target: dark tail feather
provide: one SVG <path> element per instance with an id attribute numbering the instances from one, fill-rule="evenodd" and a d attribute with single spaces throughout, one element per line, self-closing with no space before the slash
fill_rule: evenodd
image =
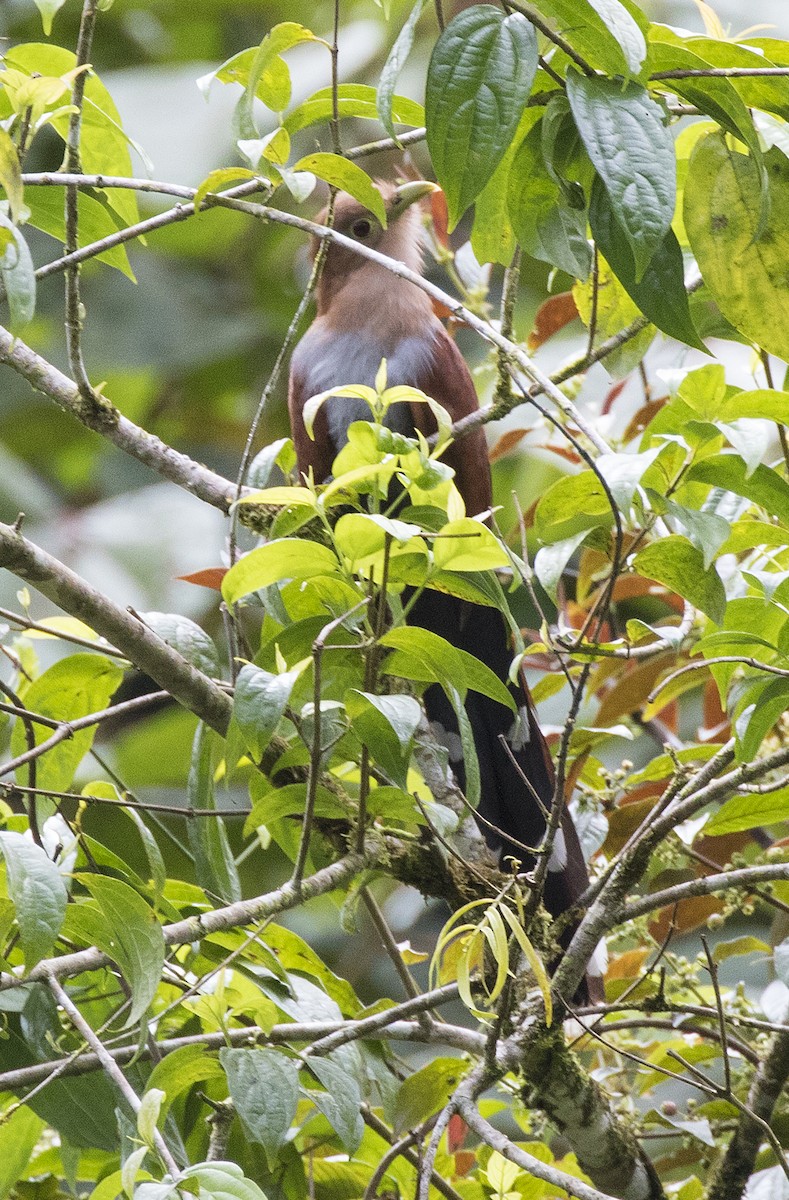
<path id="1" fill-rule="evenodd" d="M 476 692 L 468 692 L 466 708 L 479 762 L 481 792 L 477 815 L 480 828 L 492 850 L 499 852 L 503 867 L 507 858 L 519 860 L 521 872 L 533 869 L 536 860 L 523 847 L 538 847 L 546 827 L 544 812 L 550 809 L 555 783 L 552 761 L 525 684 L 509 688 L 518 707 L 517 720 L 508 708 Z M 501 679 L 506 682 L 512 658 L 508 630 L 502 615 L 496 610 L 433 591 L 424 591 L 410 610 L 409 623 L 431 630 L 483 662 Z M 548 871 L 543 900 L 553 917 L 569 910 L 590 882 L 585 861 L 571 816 L 565 808 Z M 426 713 L 439 739 L 447 745 L 450 763 L 461 787 L 465 788 L 465 774 L 455 714 L 441 687 L 433 684 L 424 695 Z M 575 997 L 577 1003 L 602 994 L 601 978 L 588 976 L 585 993 Z M 567 945 L 575 929 L 567 927 L 561 940 Z"/>

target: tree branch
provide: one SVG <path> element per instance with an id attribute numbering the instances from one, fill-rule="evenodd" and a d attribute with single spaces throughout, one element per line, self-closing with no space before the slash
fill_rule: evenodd
<path id="1" fill-rule="evenodd" d="M 76 617 L 113 643 L 138 668 L 151 676 L 159 686 L 223 736 L 230 721 L 231 702 L 225 692 L 137 619 L 119 607 L 63 564 L 23 537 L 11 526 L 0 524 L 0 565 L 15 573 L 69 614 Z"/>

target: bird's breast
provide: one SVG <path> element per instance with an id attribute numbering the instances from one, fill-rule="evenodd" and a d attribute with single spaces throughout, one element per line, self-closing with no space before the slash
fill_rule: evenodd
<path id="1" fill-rule="evenodd" d="M 346 385 L 373 386 L 383 358 L 387 360 L 387 387 L 409 385 L 419 388 L 430 369 L 435 351 L 435 338 L 432 330 L 423 335 L 410 335 L 391 342 L 364 334 L 363 330 L 344 333 L 322 328 L 316 323 L 305 335 L 294 352 L 292 367 L 302 382 L 303 394 L 308 397 Z M 330 439 L 336 452 L 347 442 L 348 427 L 355 421 L 372 419 L 371 411 L 364 401 L 355 397 L 341 395 L 328 398 L 325 408 Z M 408 404 L 401 403 L 391 406 L 386 417 L 387 426 L 408 436 L 415 431 Z"/>

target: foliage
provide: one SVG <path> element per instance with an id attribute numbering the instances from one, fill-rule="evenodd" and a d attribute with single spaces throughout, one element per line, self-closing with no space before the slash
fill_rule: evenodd
<path id="1" fill-rule="evenodd" d="M 240 0 L 231 37 L 201 4 L 161 8 L 173 35 L 172 59 L 225 61 L 198 82 L 209 102 L 233 93 L 232 144 L 195 183 L 135 178 L 131 142 L 103 69 L 164 56 L 163 41 L 105 0 L 35 0 L 16 22 L 0 74 L 0 270 L 8 315 L 0 334 L 5 442 L 0 561 L 15 578 L 2 625 L 0 816 L 0 1196 L 289 1198 L 429 1194 L 472 1200 L 557 1195 L 727 1200 L 786 1191 L 789 866 L 782 837 L 789 810 L 789 437 L 786 426 L 789 42 L 748 34 L 733 39 L 701 0 L 702 35 L 651 22 L 632 0 L 554 0 L 461 7 L 360 2 L 353 11 L 381 24 L 380 60 L 347 81 L 328 7 L 306 25 Z M 452 287 L 424 286 L 492 351 L 479 372 L 483 422 L 502 421 L 491 446 L 499 503 L 492 522 L 466 510 L 443 455 L 453 434 L 449 414 L 413 388 L 346 384 L 371 412 L 352 426 L 329 483 L 297 477 L 293 447 L 269 409 L 307 304 L 276 283 L 310 231 L 320 183 L 347 191 L 386 221 L 375 173 L 396 174 L 406 145 L 439 180 L 427 238 Z M 513 630 L 514 669 L 541 670 L 533 695 L 555 726 L 556 809 L 569 799 L 594 878 L 568 949 L 568 919 L 551 922 L 524 878 L 495 871 L 469 815 L 481 783 L 463 702 L 471 690 L 513 706 L 504 683 L 472 655 L 405 621 L 415 593 L 429 587 L 504 612 Z M 466 766 L 466 795 L 453 782 L 419 701 L 427 686 L 440 686 L 457 715 Z M 106 507 L 117 540 L 88 585 L 66 560 L 76 517 Z M 417 952 L 388 929 L 407 884 L 454 910 Z M 597 942 L 607 943 L 606 1001 L 584 1026 L 564 1023 Z M 429 404 L 438 438 L 395 433 L 383 423 L 389 405 Z M 223 562 L 198 523 L 210 509 L 227 519 L 229 555 Z M 170 604 L 169 523 L 189 582 Z M 385 943 L 396 983 L 371 970 L 371 929 Z M 531 358 L 545 345 L 575 354 L 550 376 Z M 169 483 L 146 517 L 144 470 Z M 248 441 L 242 399 L 264 392 Z M 424 104 L 404 94 L 407 69 L 423 79 Z M 66 274 L 65 307 L 44 281 Z M 134 577 L 135 538 L 151 573 Z M 393 481 L 408 495 L 396 512 L 389 503 Z M 122 287 L 125 320 L 111 324 Z M 327 395 L 309 402 L 310 426 Z"/>

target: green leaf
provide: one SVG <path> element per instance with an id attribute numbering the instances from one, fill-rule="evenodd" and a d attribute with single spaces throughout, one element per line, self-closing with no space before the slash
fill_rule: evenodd
<path id="1" fill-rule="evenodd" d="M 276 675 L 250 664 L 245 665 L 239 673 L 236 684 L 233 713 L 247 748 L 256 760 L 260 759 L 288 704 L 293 687 L 308 663 L 304 661 L 293 670 Z"/>
<path id="2" fill-rule="evenodd" d="M 518 12 L 506 16 L 491 5 L 476 5 L 459 13 L 446 27 L 433 50 L 428 71 L 426 94 L 427 141 L 436 175 L 447 196 L 450 227 L 454 226 L 485 186 L 513 139 L 534 80 L 538 62 L 537 40 L 533 27 Z"/>
<path id="3" fill-rule="evenodd" d="M 121 810 L 132 821 L 136 828 L 144 847 L 150 868 L 154 891 L 154 903 L 158 906 L 165 888 L 166 880 L 166 869 L 163 857 L 153 834 L 146 824 L 139 812 L 133 808 L 122 808 Z M 94 784 L 91 794 L 95 795 L 98 785 Z M 114 789 L 115 785 L 109 784 Z M 82 794 L 87 794 L 84 789 Z"/>
<path id="4" fill-rule="evenodd" d="M 399 786 L 405 787 L 406 783 L 410 745 L 422 715 L 421 707 L 413 697 L 402 695 L 375 695 L 351 689 L 345 695 L 345 705 L 354 731 L 362 743 L 369 747 L 375 760 Z"/>
<path id="5" fill-rule="evenodd" d="M 335 574 L 338 566 L 336 557 L 330 549 L 318 543 L 297 539 L 281 539 L 255 549 L 238 561 L 226 574 L 222 583 L 222 594 L 227 604 L 233 604 L 246 595 L 285 579 L 306 579 L 313 576 Z"/>
<path id="6" fill-rule="evenodd" d="M 150 1089 L 158 1089 L 164 1093 L 164 1112 L 172 1104 L 176 1097 L 196 1084 L 223 1078 L 224 1074 L 217 1058 L 207 1052 L 203 1045 L 183 1045 L 167 1054 L 153 1068 L 146 1085 Z"/>
<path id="7" fill-rule="evenodd" d="M 304 782 L 291 784 L 278 788 L 272 788 L 264 778 L 259 784 L 250 787 L 254 807 L 245 820 L 244 831 L 245 837 L 261 826 L 267 826 L 287 816 L 303 815 L 306 805 L 307 786 Z M 347 819 L 349 814 L 346 807 L 335 793 L 322 786 L 318 786 L 316 790 L 314 810 L 316 816 L 337 819 Z"/>
<path id="8" fill-rule="evenodd" d="M 60 932 L 64 920 L 68 896 L 66 887 L 58 869 L 42 849 L 31 840 L 16 832 L 0 832 L 0 850 L 5 858 L 8 893 L 14 905 L 26 965 L 29 969 L 50 953 Z"/>
<path id="9" fill-rule="evenodd" d="M 218 815 L 194 817 L 188 824 L 189 843 L 195 858 L 195 872 L 200 885 L 220 896 L 226 903 L 241 900 L 241 887 L 223 819 Z M 215 795 L 213 750 L 216 735 L 200 721 L 196 729 L 187 784 L 188 807 L 198 810 L 216 808 Z"/>
<path id="10" fill-rule="evenodd" d="M 283 22 L 273 27 L 250 56 L 244 94 L 238 104 L 234 117 L 234 130 L 237 140 L 257 139 L 260 135 L 254 120 L 253 108 L 256 97 L 274 111 L 279 112 L 286 108 L 290 100 L 291 90 L 290 72 L 280 54 L 303 42 L 316 40 L 315 35 L 304 26 L 294 22 Z M 225 64 L 216 74 L 216 78 L 222 78 L 222 73 L 230 64 Z"/>
<path id="11" fill-rule="evenodd" d="M 394 128 L 392 108 L 395 86 L 413 45 L 416 26 L 422 11 L 425 0 L 417 0 L 410 14 L 402 27 L 390 51 L 379 80 L 377 92 L 377 110 L 380 120 L 389 136 L 397 141 L 397 136 Z"/>
<path id="12" fill-rule="evenodd" d="M 555 174 L 547 168 L 543 155 L 542 121 L 524 137 L 515 155 L 509 172 L 507 188 L 507 209 L 514 233 L 523 249 L 535 258 L 560 268 L 576 278 L 585 279 L 591 268 L 591 250 L 586 237 L 586 213 L 584 207 L 574 208 L 568 204 Z"/>
<path id="13" fill-rule="evenodd" d="M 541 547 L 537 552 L 534 559 L 534 571 L 540 583 L 547 593 L 555 599 L 558 599 L 558 586 L 571 557 L 587 537 L 589 530 L 583 529 L 568 538 Z"/>
<path id="14" fill-rule="evenodd" d="M 742 391 L 725 399 L 720 406 L 717 414 L 722 421 L 729 421 L 737 419 L 759 419 L 785 423 L 789 421 L 789 393 L 772 389 L 756 389 L 752 391 Z"/>
<path id="15" fill-rule="evenodd" d="M 35 3 L 41 15 L 43 31 L 47 37 L 51 34 L 53 18 L 58 11 L 63 7 L 65 0 L 35 0 Z"/>
<path id="16" fill-rule="evenodd" d="M 789 709 L 789 679 L 761 679 L 757 678 L 756 683 L 747 689 L 738 701 L 733 726 L 737 741 L 737 757 L 740 762 L 752 762 L 756 756 L 763 740 Z"/>
<path id="17" fill-rule="evenodd" d="M 15 1111 L 0 1127 L 0 1200 L 5 1200 L 10 1193 L 16 1189 L 44 1127 L 44 1121 L 29 1108 L 23 1106 Z"/>
<path id="18" fill-rule="evenodd" d="M 78 248 L 87 245 L 116 233 L 122 224 L 103 191 L 80 189 L 78 196 Z M 27 187 L 26 196 L 30 211 L 27 223 L 62 242 L 65 238 L 64 211 L 62 187 Z M 95 256 L 97 260 L 116 268 L 132 281 L 136 282 L 125 247 L 117 245 Z"/>
<path id="19" fill-rule="evenodd" d="M 597 349 L 611 337 L 628 327 L 640 316 L 639 310 L 621 284 L 604 258 L 600 257 L 598 263 L 597 288 L 592 277 L 583 282 L 576 282 L 573 287 L 573 294 L 579 314 L 587 329 L 593 324 L 593 348 Z M 643 358 L 655 335 L 655 328 L 649 324 L 618 348 L 605 356 L 606 370 L 617 379 L 625 378 Z"/>
<path id="20" fill-rule="evenodd" d="M 494 672 L 484 664 L 431 631 L 413 627 L 400 627 L 391 630 L 380 639 L 380 645 L 393 651 L 386 660 L 384 669 L 387 674 L 426 683 L 440 683 L 444 690 L 457 689 L 464 695 L 469 687 L 516 711 L 516 707 L 506 687 Z"/>
<path id="21" fill-rule="evenodd" d="M 673 78 L 662 84 L 668 91 L 699 107 L 700 111 L 714 119 L 725 131 L 731 133 L 745 143 L 762 171 L 762 153 L 759 136 L 752 116 L 738 92 L 735 80 L 702 74 L 712 65 L 699 51 L 702 44 L 706 46 L 707 38 L 684 41 L 681 36 L 666 26 L 652 25 L 650 29 L 650 67 L 653 72 L 677 69 L 696 73 L 685 78 Z"/>
<path id="22" fill-rule="evenodd" d="M 332 186 L 341 189 L 352 196 L 377 217 L 382 226 L 386 227 L 386 212 L 383 200 L 380 192 L 371 179 L 355 162 L 331 153 L 317 152 L 302 157 L 291 170 L 311 172 Z"/>
<path id="23" fill-rule="evenodd" d="M 209 193 L 220 193 L 226 185 L 256 178 L 256 171 L 238 167 L 229 168 L 219 168 L 212 171 L 203 179 L 196 192 L 193 199 L 194 207 L 198 209 Z"/>
<path id="24" fill-rule="evenodd" d="M 118 879 L 92 874 L 83 874 L 80 880 L 98 903 L 103 920 L 96 926 L 97 944 L 119 967 L 131 991 L 132 997 L 131 1009 L 124 1026 L 126 1028 L 136 1023 L 147 1011 L 158 987 L 165 956 L 165 947 L 162 929 L 152 909 L 133 888 Z"/>
<path id="25" fill-rule="evenodd" d="M 28 214 L 23 197 L 23 185 L 20 164 L 16 148 L 10 136 L 4 129 L 0 128 L 0 185 L 4 188 L 8 201 L 11 220 L 15 225 L 26 219 Z"/>
<path id="26" fill-rule="evenodd" d="M 220 672 L 219 655 L 214 641 L 197 623 L 182 615 L 149 611 L 141 614 L 143 622 L 150 627 L 157 636 L 180 654 L 189 664 L 210 677 L 217 677 Z"/>
<path id="27" fill-rule="evenodd" d="M 784 318 L 789 302 L 789 282 L 785 271 L 789 248 L 789 160 L 777 150 L 770 150 L 764 159 L 769 183 L 770 206 L 766 223 L 762 218 L 762 181 L 758 163 L 728 145 L 722 134 L 710 134 L 697 144 L 691 157 L 684 192 L 684 219 L 689 241 L 704 279 L 723 315 L 739 330 L 765 350 L 784 359 L 789 358 L 789 328 Z"/>
<path id="28" fill-rule="evenodd" d="M 74 654 L 57 662 L 40 676 L 25 692 L 25 705 L 30 711 L 61 721 L 68 721 L 106 709 L 123 676 L 123 671 L 116 663 L 97 653 Z M 97 727 L 91 726 L 76 732 L 39 758 L 37 762 L 37 786 L 45 792 L 49 789 L 56 791 L 69 790 L 77 767 L 92 745 Z M 14 756 L 27 750 L 25 730 L 18 720 L 12 732 L 11 746 Z M 52 729 L 34 725 L 37 745 L 51 736 Z"/>
<path id="29" fill-rule="evenodd" d="M 337 1134 L 349 1155 L 354 1155 L 360 1144 L 364 1133 L 364 1124 L 361 1114 L 362 1097 L 358 1081 L 350 1073 L 327 1058 L 315 1056 L 308 1059 L 309 1068 L 326 1090 L 303 1089 L 303 1094 L 321 1111 Z"/>
<path id="30" fill-rule="evenodd" d="M 472 518 L 462 518 L 446 523 L 436 537 L 433 544 L 434 561 L 437 569 L 464 572 L 474 572 L 510 566 L 509 555 L 501 543 L 486 525 Z"/>
<path id="31" fill-rule="evenodd" d="M 700 511 L 671 501 L 663 501 L 660 507 L 665 506 L 666 515 L 679 524 L 687 538 L 702 552 L 705 570 L 709 568 L 730 535 L 731 525 L 726 519 L 713 513 Z"/>
<path id="32" fill-rule="evenodd" d="M 220 1052 L 220 1061 L 227 1075 L 229 1091 L 247 1135 L 254 1141 L 263 1145 L 270 1165 L 274 1165 L 278 1150 L 283 1144 L 295 1116 L 298 1102 L 298 1065 L 291 1059 L 273 1049 L 233 1049 L 223 1048 Z"/>
<path id="33" fill-rule="evenodd" d="M 704 836 L 722 836 L 764 826 L 780 825 L 789 820 L 789 787 L 764 795 L 736 796 L 725 802 L 704 827 Z"/>
<path id="34" fill-rule="evenodd" d="M 82 170 L 86 173 L 129 177 L 133 175 L 129 140 L 123 129 L 118 111 L 108 91 L 95 72 L 90 70 L 86 76 L 80 138 L 80 154 Z M 76 56 L 71 51 L 45 43 L 25 43 L 8 50 L 4 57 L 7 66 L 17 68 L 28 74 L 37 73 L 59 77 L 73 71 L 76 65 Z M 114 189 L 109 200 L 110 205 L 127 227 L 140 219 L 135 192 L 130 189 Z M 52 126 L 64 140 L 68 137 L 69 113 L 52 118 Z"/>
<path id="35" fill-rule="evenodd" d="M 196 1164 L 183 1171 L 178 1180 L 194 1181 L 198 1186 L 199 1200 L 266 1200 L 266 1196 L 258 1185 L 244 1175 L 241 1169 L 236 1163 L 228 1161 L 214 1161 L 204 1164 Z M 174 1185 L 165 1183 L 153 1186 L 150 1193 L 145 1189 L 145 1185 L 138 1187 L 135 1193 L 135 1200 L 167 1200 L 167 1196 L 163 1191 L 171 1192 Z M 186 1195 L 193 1195 L 192 1188 L 182 1189 Z"/>
<path id="36" fill-rule="evenodd" d="M 324 88 L 315 93 L 290 113 L 284 121 L 284 127 L 292 134 L 311 125 L 325 121 L 333 116 L 333 97 L 331 88 Z M 378 119 L 378 113 L 375 88 L 360 84 L 339 84 L 337 97 L 339 117 Z M 393 123 L 414 126 L 424 125 L 424 108 L 418 102 L 403 96 L 392 96 L 390 100 Z"/>
<path id="37" fill-rule="evenodd" d="M 722 582 L 714 568 L 705 569 L 703 554 L 685 538 L 677 535 L 672 535 L 646 547 L 636 555 L 633 565 L 639 575 L 656 580 L 689 601 L 718 624 L 722 622 L 726 607 L 726 597 Z"/>
<path id="38" fill-rule="evenodd" d="M 2 252 L 0 256 L 0 273 L 10 314 L 8 324 L 12 333 L 16 334 L 22 331 L 32 319 L 35 312 L 36 296 L 36 283 L 34 266 L 26 241 L 21 233 L 1 211 L 0 213 L 0 236 L 4 237 L 0 245 Z"/>
<path id="39" fill-rule="evenodd" d="M 787 520 L 789 515 L 789 484 L 773 469 L 761 464 L 749 477 L 746 464 L 740 456 L 734 453 L 716 455 L 703 459 L 692 466 L 685 477 L 688 482 L 704 483 L 714 488 L 724 489 L 752 501 L 777 518 Z"/>
<path id="40" fill-rule="evenodd" d="M 582 530 L 586 531 L 597 526 L 605 525 L 613 519 L 610 503 L 599 479 L 592 470 L 585 470 L 576 475 L 563 477 L 550 487 L 539 502 L 535 514 L 535 528 L 541 541 L 551 543 L 567 540 Z"/>
<path id="41" fill-rule="evenodd" d="M 572 45 L 586 61 L 610 75 L 632 75 L 638 73 L 646 57 L 645 29 L 649 26 L 643 14 L 633 6 L 626 6 L 617 0 L 541 0 L 540 9 L 557 19 L 559 28 L 568 38 Z"/>
<path id="42" fill-rule="evenodd" d="M 442 1108 L 463 1077 L 467 1066 L 460 1058 L 439 1057 L 406 1078 L 399 1088 L 391 1117 L 395 1134 L 399 1136 L 406 1131 L 416 1128 Z"/>
<path id="43" fill-rule="evenodd" d="M 578 129 L 591 160 L 604 184 L 614 212 L 632 252 L 637 282 L 641 279 L 649 263 L 668 233 L 674 213 L 676 194 L 676 162 L 672 135 L 665 122 L 665 112 L 641 85 L 631 82 L 623 86 L 614 80 L 583 76 L 571 68 L 567 75 L 567 94 Z"/>
<path id="44" fill-rule="evenodd" d="M 693 325 L 684 278 L 684 264 L 682 251 L 673 230 L 669 228 L 660 244 L 656 248 L 641 278 L 636 278 L 635 262 L 626 232 L 616 215 L 602 182 L 598 176 L 593 187 L 589 216 L 593 236 L 601 253 L 641 312 L 663 332 L 697 349 L 706 350 Z"/>

